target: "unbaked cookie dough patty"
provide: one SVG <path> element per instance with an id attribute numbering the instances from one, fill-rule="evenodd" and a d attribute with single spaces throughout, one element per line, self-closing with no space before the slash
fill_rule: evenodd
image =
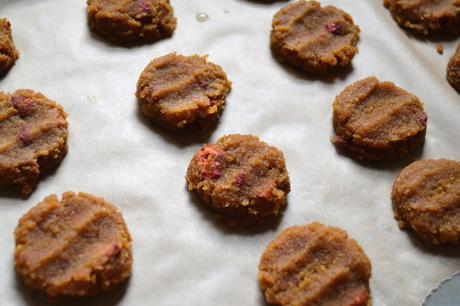
<path id="1" fill-rule="evenodd" d="M 369 280 L 371 276 L 371 263 L 362 249 L 355 240 L 349 238 L 346 232 L 338 228 L 325 226 L 319 223 L 313 223 L 305 226 L 296 226 L 286 229 L 273 241 L 269 244 L 261 258 L 259 266 L 259 283 L 264 293 L 267 302 L 274 305 L 287 306 L 334 306 L 371 306 L 371 299 L 369 285 Z"/>
<path id="2" fill-rule="evenodd" d="M 5 73 L 14 65 L 16 61 L 19 57 L 19 53 L 16 48 L 12 36 L 11 23 L 7 19 L 3 18 L 0 21 L 0 75 Z"/>
<path id="3" fill-rule="evenodd" d="M 63 296 L 70 296 L 81 297 L 95 294 L 112 288 L 130 276 L 132 263 L 131 238 L 121 214 L 114 206 L 102 199 L 85 193 L 65 192 L 60 200 L 54 195 L 49 196 L 22 217 L 15 231 L 16 248 L 15 253 L 15 264 L 16 270 L 30 288 L 36 289 L 52 297 Z"/>
<path id="4" fill-rule="evenodd" d="M 315 1 L 299 1 L 288 5 L 276 13 L 273 19 L 271 37 L 271 47 L 275 56 L 283 62 L 312 74 L 322 74 L 335 71 L 343 67 L 348 66 L 358 50 L 356 46 L 359 39 L 360 28 L 354 24 L 351 16 L 345 12 L 333 6 L 321 7 L 320 3 Z"/>
<path id="5" fill-rule="evenodd" d="M 374 76 L 349 85 L 335 100 L 333 104 L 333 123 L 336 134 L 331 141 L 339 148 L 350 154 L 354 158 L 361 160 L 388 160 L 401 159 L 424 144 L 427 125 L 427 116 L 423 109 L 423 106 L 417 97 L 409 93 L 389 82 L 379 82 Z"/>
<path id="6" fill-rule="evenodd" d="M 201 199 L 218 217 L 223 219 L 231 226 L 244 226 L 256 224 L 280 215 L 286 204 L 286 197 L 290 190 L 290 183 L 288 173 L 286 169 L 283 153 L 275 147 L 270 146 L 253 136 L 235 134 L 222 137 L 214 144 L 206 144 L 195 154 L 190 163 L 186 177 L 189 191 L 195 191 Z"/>
<path id="7" fill-rule="evenodd" d="M 407 228 L 411 230 L 424 242 L 428 245 L 453 244 L 458 244 L 460 241 L 460 163 L 452 160 L 441 159 L 439 160 L 428 160 L 416 161 L 404 169 L 394 182 L 392 194 L 392 199 L 395 217 L 399 221 L 399 226 L 403 229 Z"/>
<path id="8" fill-rule="evenodd" d="M 183 128 L 193 125 L 198 125 L 205 128 L 214 125 L 218 120 L 224 108 L 225 99 L 231 88 L 231 83 L 220 66 L 207 61 L 207 58 L 196 55 L 184 56 L 172 53 L 155 59 L 149 63 L 140 76 L 136 93 L 142 113 L 149 119 L 163 126 L 174 129 Z"/>
<path id="9" fill-rule="evenodd" d="M 170 4 L 169 0 L 87 0 L 87 8 L 88 22 L 91 29 L 95 32 L 109 40 L 118 43 L 125 44 L 147 42 L 152 42 L 165 37 L 170 37 L 175 29 L 176 25 L 176 20 L 173 14 L 173 9 Z"/>
<path id="10" fill-rule="evenodd" d="M 56 168 L 67 152 L 67 126 L 66 115 L 62 107 L 55 102 L 50 100 L 40 93 L 29 90 L 19 90 L 11 94 L 0 92 L 0 185 L 16 185 L 20 187 L 23 196 L 28 196 L 36 186 L 41 175 L 47 171 Z"/>
<path id="11" fill-rule="evenodd" d="M 460 91 L 460 43 L 455 53 L 450 60 L 447 67 L 447 79 L 454 89 L 455 88 L 459 93 Z"/>
<path id="12" fill-rule="evenodd" d="M 399 25 L 420 35 L 440 34 L 445 35 L 456 35 L 460 34 L 460 0 L 384 0 L 384 4 L 390 11 L 393 17 Z"/>

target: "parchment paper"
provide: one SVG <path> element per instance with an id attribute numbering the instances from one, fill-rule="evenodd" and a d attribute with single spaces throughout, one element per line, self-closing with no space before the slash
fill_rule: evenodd
<path id="1" fill-rule="evenodd" d="M 171 0 L 179 24 L 173 38 L 142 47 L 126 48 L 113 46 L 91 34 L 86 25 L 85 0 L 0 0 L 0 15 L 10 19 L 21 58 L 5 78 L 0 81 L 0 90 L 10 92 L 20 88 L 34 89 L 61 103 L 69 115 L 69 152 L 56 173 L 43 180 L 29 199 L 21 200 L 6 192 L 0 196 L 0 305 L 46 305 L 26 290 L 15 275 L 13 267 L 14 229 L 20 216 L 50 193 L 61 194 L 67 190 L 88 192 L 105 198 L 119 207 L 125 218 L 134 240 L 134 271 L 129 283 L 112 294 L 82 301 L 74 305 L 146 305 L 153 306 L 176 305 L 265 305 L 256 278 L 259 258 L 268 243 L 286 227 L 318 221 L 343 228 L 364 247 L 373 264 L 371 285 L 374 306 L 419 305 L 432 288 L 460 268 L 459 252 L 452 250 L 435 252 L 424 249 L 411 235 L 399 230 L 392 214 L 390 195 L 393 180 L 406 163 L 377 167 L 363 165 L 337 153 L 329 139 L 332 134 L 331 116 L 333 99 L 347 84 L 372 75 L 395 83 L 418 96 L 424 103 L 429 119 L 426 143 L 421 158 L 442 158 L 459 159 L 460 97 L 445 81 L 445 66 L 456 45 L 455 41 L 445 43 L 445 53 L 442 57 L 435 52 L 437 42 L 412 39 L 394 23 L 387 11 L 378 0 L 323 0 L 323 4 L 334 4 L 349 12 L 362 30 L 359 55 L 353 60 L 353 70 L 340 78 L 322 81 L 302 76 L 280 65 L 270 54 L 269 39 L 272 15 L 287 2 L 264 3 L 246 0 Z M 277 228 L 264 231 L 234 232 L 221 227 L 186 191 L 184 177 L 190 158 L 203 142 L 211 142 L 228 133 L 254 134 L 284 151 L 292 183 L 287 209 Z M 151 127 L 139 116 L 134 91 L 139 74 L 151 59 L 173 51 L 185 54 L 209 54 L 210 60 L 222 66 L 234 85 L 220 124 L 209 138 L 195 134 L 173 135 Z M 194 16 L 204 12 L 211 18 L 200 24 Z"/>

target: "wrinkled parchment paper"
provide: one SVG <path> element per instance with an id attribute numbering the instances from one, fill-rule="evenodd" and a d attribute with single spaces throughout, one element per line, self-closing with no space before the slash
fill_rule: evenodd
<path id="1" fill-rule="evenodd" d="M 341 78 L 320 81 L 300 75 L 278 64 L 271 55 L 268 42 L 272 16 L 285 2 L 264 3 L 246 0 L 171 0 L 179 24 L 173 38 L 142 47 L 124 48 L 108 44 L 87 30 L 84 0 L 0 0 L 0 15 L 10 18 L 21 58 L 7 76 L 0 81 L 0 90 L 10 92 L 22 87 L 34 89 L 61 103 L 69 115 L 69 152 L 57 172 L 43 180 L 29 199 L 21 200 L 6 192 L 0 195 L 0 306 L 47 305 L 25 290 L 13 270 L 14 229 L 20 216 L 50 193 L 61 194 L 67 190 L 88 192 L 105 198 L 119 207 L 125 218 L 134 240 L 134 270 L 129 283 L 111 294 L 83 301 L 74 305 L 134 305 L 138 306 L 193 305 L 265 305 L 256 278 L 259 258 L 267 244 L 286 227 L 316 221 L 344 228 L 362 245 L 372 262 L 372 295 L 375 306 L 419 306 L 431 289 L 460 268 L 459 252 L 452 250 L 437 252 L 426 250 L 407 233 L 399 230 L 392 214 L 390 195 L 393 180 L 405 163 L 374 167 L 360 164 L 336 152 L 329 139 L 332 134 L 331 114 L 333 98 L 348 84 L 371 75 L 391 81 L 419 96 L 424 103 L 429 120 L 426 142 L 421 158 L 443 158 L 460 159 L 460 96 L 445 82 L 445 66 L 455 47 L 456 41 L 445 43 L 445 54 L 441 56 L 435 51 L 437 42 L 416 40 L 397 27 L 379 0 L 323 0 L 323 4 L 334 4 L 349 12 L 362 29 L 359 55 L 353 60 L 353 70 Z M 285 152 L 292 185 L 288 207 L 278 227 L 264 231 L 235 232 L 221 227 L 186 191 L 184 176 L 190 159 L 202 142 L 211 142 L 228 133 L 254 134 Z M 173 135 L 151 127 L 139 116 L 134 91 L 139 74 L 151 59 L 173 51 L 185 54 L 209 54 L 210 60 L 222 66 L 234 84 L 220 124 L 209 138 L 195 134 Z M 199 23 L 196 19 L 196 13 L 208 13 L 209 21 Z"/>

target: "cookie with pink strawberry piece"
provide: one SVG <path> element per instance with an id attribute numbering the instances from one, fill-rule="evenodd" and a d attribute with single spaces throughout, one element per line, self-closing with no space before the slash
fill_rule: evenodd
<path id="1" fill-rule="evenodd" d="M 29 90 L 19 90 L 11 94 L 0 92 L 0 185 L 15 185 L 19 187 L 23 196 L 27 196 L 33 191 L 42 175 L 48 171 L 57 167 L 67 152 L 67 141 L 68 137 L 66 115 L 61 105 L 49 99 L 40 93 Z"/>
<path id="2" fill-rule="evenodd" d="M 354 22 L 351 16 L 344 11 L 334 6 L 322 6 L 318 1 L 307 1 L 303 0 L 291 3 L 279 10 L 273 17 L 271 37 L 271 48 L 275 56 L 279 61 L 310 74 L 319 75 L 331 74 L 350 66 L 351 61 L 358 52 L 357 44 L 359 40 L 360 29 Z"/>
<path id="3" fill-rule="evenodd" d="M 127 44 L 153 42 L 172 35 L 176 27 L 176 20 L 173 9 L 168 0 L 87 0 L 87 13 L 89 26 L 94 32 L 111 41 L 120 44 Z"/>
<path id="4" fill-rule="evenodd" d="M 265 143 L 255 136 L 234 134 L 222 137 L 214 144 L 206 144 L 195 154 L 190 163 L 186 177 L 189 190 L 195 192 L 202 201 L 218 218 L 233 227 L 239 227 L 259 224 L 279 216 L 285 207 L 287 195 L 290 191 L 290 182 L 283 153 L 278 149 Z"/>

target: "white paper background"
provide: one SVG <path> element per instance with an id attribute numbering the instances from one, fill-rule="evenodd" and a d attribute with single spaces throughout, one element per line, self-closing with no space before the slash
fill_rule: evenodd
<path id="1" fill-rule="evenodd" d="M 354 70 L 345 78 L 324 82 L 300 76 L 279 65 L 268 50 L 272 16 L 286 2 L 262 3 L 245 0 L 172 0 L 179 26 L 172 38 L 155 44 L 131 48 L 114 47 L 91 35 L 86 25 L 85 0 L 0 0 L 0 15 L 8 17 L 13 24 L 14 38 L 22 57 L 0 84 L 0 90 L 10 92 L 20 88 L 32 88 L 61 103 L 69 115 L 69 153 L 56 173 L 43 180 L 29 199 L 23 200 L 4 194 L 0 195 L 0 305 L 46 305 L 26 291 L 16 277 L 13 269 L 14 229 L 20 216 L 49 194 L 67 191 L 83 191 L 102 196 L 118 206 L 124 215 L 134 240 L 134 270 L 129 285 L 111 295 L 84 301 L 87 305 L 265 305 L 256 280 L 259 257 L 268 243 L 285 227 L 318 221 L 346 229 L 363 247 L 372 261 L 373 275 L 371 283 L 374 305 L 420 305 L 433 286 L 460 269 L 459 251 L 433 252 L 425 250 L 405 232 L 401 232 L 393 218 L 390 198 L 391 184 L 403 165 L 373 168 L 337 154 L 329 139 L 332 133 L 331 106 L 334 97 L 348 84 L 371 75 L 394 82 L 419 96 L 424 103 L 429 117 L 428 132 L 422 158 L 443 158 L 459 159 L 460 97 L 445 81 L 445 66 L 455 47 L 455 42 L 446 43 L 445 56 L 438 55 L 435 50 L 436 42 L 423 42 L 409 37 L 397 27 L 379 0 L 324 0 L 323 4 L 334 4 L 349 12 L 362 29 L 359 55 L 353 61 Z M 215 224 L 209 214 L 193 201 L 186 190 L 184 176 L 190 159 L 205 138 L 190 135 L 174 136 L 150 127 L 139 117 L 134 91 L 139 74 L 151 59 L 173 51 L 185 54 L 209 54 L 211 60 L 224 68 L 234 85 L 221 121 L 208 142 L 212 142 L 228 133 L 253 134 L 284 151 L 292 184 L 288 207 L 277 229 L 252 233 L 237 233 L 226 230 Z M 197 23 L 194 14 L 205 11 L 210 17 L 209 22 Z"/>

